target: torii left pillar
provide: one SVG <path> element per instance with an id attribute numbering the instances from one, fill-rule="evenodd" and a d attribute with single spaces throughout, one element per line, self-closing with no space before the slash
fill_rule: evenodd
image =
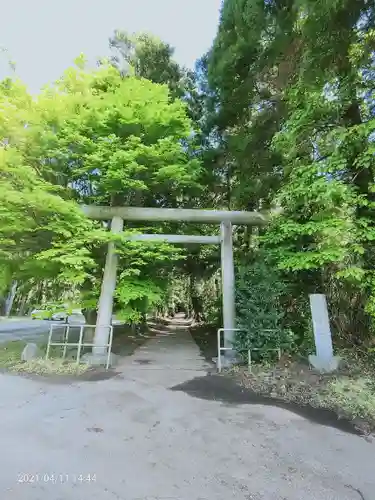
<path id="1" fill-rule="evenodd" d="M 107 355 L 108 348 L 105 346 L 108 344 L 109 332 L 109 326 L 112 322 L 113 304 L 113 299 L 116 287 L 117 273 L 117 264 L 118 258 L 114 241 L 108 243 L 108 250 L 105 265 L 98 308 L 98 313 L 95 333 L 93 353 L 94 355 L 99 356 Z M 121 234 L 123 230 L 124 222 L 121 217 L 116 216 L 112 218 L 111 227 L 111 232 L 114 234 Z"/>

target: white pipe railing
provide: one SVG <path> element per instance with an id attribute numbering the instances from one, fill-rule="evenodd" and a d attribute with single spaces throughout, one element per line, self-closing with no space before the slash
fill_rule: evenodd
<path id="1" fill-rule="evenodd" d="M 217 332 L 217 344 L 218 350 L 217 367 L 219 374 L 222 370 L 221 353 L 227 351 L 232 351 L 236 350 L 232 347 L 226 347 L 221 345 L 221 333 L 225 333 L 225 331 L 229 331 L 233 332 L 240 331 L 245 331 L 242 329 L 230 328 L 220 328 Z M 252 351 L 273 352 L 278 352 L 278 359 L 280 362 L 281 356 L 281 347 L 276 348 L 251 348 L 247 350 L 248 360 L 248 370 L 251 374 L 252 370 L 252 358 L 251 353 Z M 277 330 L 266 329 L 261 332 L 274 332 Z"/>
<path id="2" fill-rule="evenodd" d="M 86 324 L 82 325 L 70 325 L 68 324 L 63 327 L 60 323 L 51 323 L 46 353 L 46 359 L 49 359 L 50 350 L 51 346 L 59 346 L 63 347 L 63 352 L 62 359 L 65 359 L 68 347 L 77 347 L 77 361 L 76 359 L 77 366 L 80 362 L 82 347 L 98 347 L 97 344 L 90 342 L 84 342 L 84 328 L 95 328 L 96 325 L 90 325 Z M 102 328 L 109 328 L 109 342 L 102 346 L 103 349 L 107 349 L 106 369 L 108 370 L 110 361 L 110 357 L 113 337 L 113 325 L 107 325 Z M 56 342 L 52 340 L 54 327 L 66 329 L 64 331 L 63 342 Z M 69 342 L 70 327 L 80 329 L 79 338 L 78 342 Z"/>

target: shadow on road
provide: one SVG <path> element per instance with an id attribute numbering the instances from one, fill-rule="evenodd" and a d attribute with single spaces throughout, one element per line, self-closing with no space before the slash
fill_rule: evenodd
<path id="1" fill-rule="evenodd" d="M 198 377 L 171 388 L 171 390 L 184 392 L 196 398 L 221 402 L 233 405 L 246 404 L 252 404 L 277 407 L 288 410 L 296 414 L 301 416 L 314 423 L 325 426 L 332 427 L 347 433 L 359 435 L 362 434 L 347 420 L 338 418 L 335 412 L 327 409 L 315 408 L 307 405 L 305 406 L 268 397 L 257 394 L 250 390 L 240 386 L 230 379 L 219 375 L 212 375 L 210 376 Z"/>

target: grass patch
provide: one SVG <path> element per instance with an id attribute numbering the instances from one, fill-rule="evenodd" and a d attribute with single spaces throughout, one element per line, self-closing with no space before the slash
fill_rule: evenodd
<path id="1" fill-rule="evenodd" d="M 0 367 L 11 372 L 26 373 L 45 375 L 80 375 L 86 372 L 90 367 L 84 364 L 77 365 L 75 361 L 61 359 L 61 350 L 57 348 L 51 348 L 50 354 L 50 358 L 47 360 L 42 357 L 27 362 L 21 361 L 21 354 L 26 344 L 24 341 L 11 341 L 6 343 L 0 344 Z M 43 357 L 46 351 L 46 343 L 42 344 L 37 344 Z"/>
<path id="2" fill-rule="evenodd" d="M 322 406 L 342 411 L 353 419 L 362 419 L 373 422 L 375 427 L 375 379 L 364 377 L 350 378 L 352 377 L 341 377 L 329 381 L 323 394 L 318 393 L 317 400 Z"/>
<path id="3" fill-rule="evenodd" d="M 89 367 L 88 365 L 82 364 L 77 365 L 77 363 L 60 359 L 37 359 L 27 362 L 20 362 L 12 366 L 10 370 L 14 372 L 23 373 L 30 373 L 42 375 L 81 375 L 87 371 Z"/>
<path id="4" fill-rule="evenodd" d="M 25 343 L 21 341 L 11 341 L 4 343 L 0 344 L 0 367 L 9 368 L 15 364 L 20 362 L 21 358 L 21 354 L 24 347 Z"/>

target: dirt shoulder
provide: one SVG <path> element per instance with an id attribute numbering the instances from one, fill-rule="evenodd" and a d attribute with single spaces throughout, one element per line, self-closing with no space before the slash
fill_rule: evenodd
<path id="1" fill-rule="evenodd" d="M 351 351 L 341 352 L 342 362 L 339 370 L 332 374 L 321 374 L 311 369 L 306 358 L 283 356 L 280 361 L 268 364 L 253 364 L 250 374 L 247 366 L 239 366 L 234 369 L 222 372 L 223 377 L 231 378 L 239 387 L 249 390 L 251 394 L 261 396 L 270 400 L 270 404 L 283 403 L 290 403 L 306 409 L 325 409 L 334 412 L 338 420 L 344 419 L 350 421 L 354 428 L 364 435 L 375 433 L 375 360 L 361 356 L 357 356 Z M 189 329 L 203 356 L 210 361 L 217 356 L 217 335 L 215 327 L 204 325 L 199 325 Z"/>
<path id="2" fill-rule="evenodd" d="M 348 419 L 355 428 L 365 435 L 369 435 L 375 432 L 375 372 L 372 371 L 372 367 L 357 360 L 346 358 L 342 363 L 341 369 L 333 374 L 320 374 L 313 370 L 304 360 L 291 358 L 285 356 L 275 365 L 254 365 L 250 374 L 247 367 L 238 367 L 225 373 L 225 375 L 235 380 L 237 384 L 256 393 L 273 399 L 297 404 L 305 407 L 329 409 L 335 412 L 338 419 Z"/>

